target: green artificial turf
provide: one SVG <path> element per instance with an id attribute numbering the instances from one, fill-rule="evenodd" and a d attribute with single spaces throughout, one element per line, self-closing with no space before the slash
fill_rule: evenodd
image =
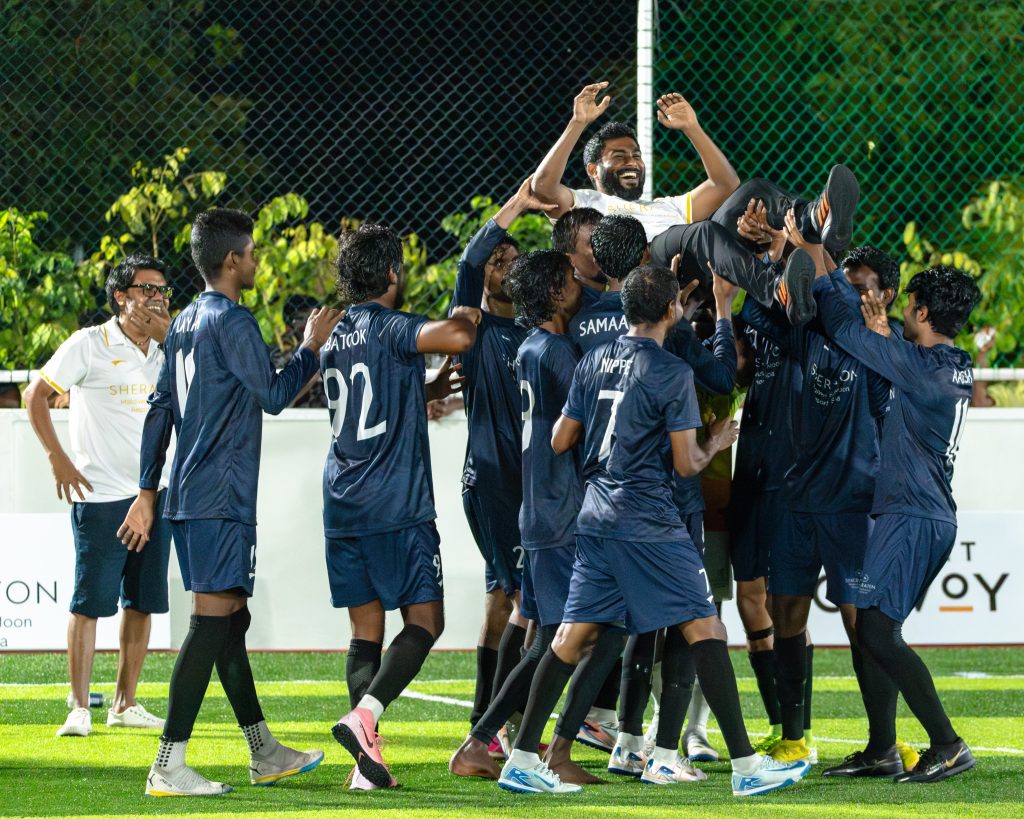
<path id="1" fill-rule="evenodd" d="M 94 731 L 89 738 L 58 738 L 53 734 L 65 717 L 66 673 L 63 654 L 0 655 L 0 814 L 41 816 L 186 815 L 358 815 L 371 812 L 393 816 L 678 816 L 688 814 L 708 817 L 780 815 L 816 817 L 991 816 L 1020 817 L 1024 812 L 1024 676 L 1024 649 L 922 650 L 957 730 L 976 749 L 977 769 L 935 785 L 896 785 L 888 781 L 839 781 L 822 779 L 819 770 L 857 748 L 867 729 L 846 651 L 820 649 L 815 656 L 814 731 L 821 763 L 800 785 L 765 796 L 740 800 L 731 796 L 727 762 L 701 765 L 710 777 L 703 783 L 655 788 L 602 773 L 608 755 L 577 745 L 576 760 L 613 783 L 560 797 L 512 795 L 499 790 L 494 782 L 453 778 L 446 770 L 447 759 L 467 734 L 474 668 L 473 654 L 435 652 L 410 690 L 442 701 L 401 697 L 387 712 L 380 728 L 387 741 L 385 757 L 402 787 L 394 791 L 350 792 L 343 786 L 353 761 L 331 738 L 328 727 L 347 710 L 341 654 L 255 654 L 252 661 L 267 720 L 280 740 L 300 748 L 325 748 L 326 760 L 317 770 L 264 789 L 248 786 L 246 749 L 218 682 L 212 683 L 188 752 L 188 761 L 204 775 L 235 785 L 234 793 L 215 799 L 154 799 L 143 796 L 146 773 L 156 750 L 156 733 L 105 728 L 105 710 L 93 709 Z M 155 654 L 148 659 L 138 697 L 153 713 L 164 714 L 173 654 Z M 744 652 L 732 652 L 750 732 L 764 731 L 760 701 Z M 93 689 L 112 695 L 116 656 L 104 653 L 96 658 Z M 926 737 L 901 702 L 897 726 L 900 738 L 921 746 Z M 711 732 L 712 743 L 724 751 L 720 735 Z"/>

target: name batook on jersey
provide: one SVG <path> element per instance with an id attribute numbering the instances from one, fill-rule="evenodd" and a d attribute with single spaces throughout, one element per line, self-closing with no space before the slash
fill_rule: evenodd
<path id="1" fill-rule="evenodd" d="M 521 488 L 521 423 L 515 365 L 518 349 L 529 331 L 511 319 L 484 312 L 478 327 L 476 342 L 470 350 L 460 356 L 465 382 L 463 391 L 468 423 L 468 440 L 463 482 L 467 486 L 478 486 L 508 496 L 513 504 L 518 505 Z M 480 308 L 483 295 L 484 266 L 494 248 L 507 233 L 490 219 L 469 242 L 460 261 L 452 304 Z"/>
<path id="2" fill-rule="evenodd" d="M 343 320 L 337 325 L 321 353 L 321 372 L 328 400 L 332 440 L 323 475 L 325 536 L 332 538 L 349 537 L 402 529 L 435 518 L 424 388 L 425 364 L 423 355 L 416 351 L 416 338 L 427 318 L 393 310 L 371 301 L 351 307 Z"/>
<path id="3" fill-rule="evenodd" d="M 906 342 L 889 345 L 898 351 L 900 369 L 914 377 L 914 388 L 896 387 L 882 426 L 881 447 L 881 465 L 872 508 L 872 514 L 908 514 L 947 522 L 956 525 L 956 507 L 951 488 L 954 463 L 972 394 L 973 382 L 972 358 L 963 350 L 943 344 L 928 348 Z"/>
<path id="4" fill-rule="evenodd" d="M 878 426 L 872 413 L 871 384 L 878 376 L 824 335 L 820 324 L 815 321 L 801 328 L 793 328 L 793 352 L 800 366 L 799 385 L 792 392 L 794 399 L 793 425 L 795 461 L 786 477 L 787 497 L 792 510 L 821 514 L 870 511 L 879 469 Z M 837 293 L 852 306 L 860 306 L 857 292 L 838 271 Z"/>
<path id="5" fill-rule="evenodd" d="M 255 525 L 263 411 L 276 415 L 289 405 L 316 370 L 316 354 L 302 347 L 280 373 L 276 373 L 254 316 L 246 309 L 217 291 L 203 292 L 171 322 L 164 344 L 165 362 L 150 403 L 143 440 L 141 486 L 152 488 L 163 458 L 163 450 L 156 451 L 157 436 L 150 435 L 152 423 L 162 424 L 169 414 L 177 436 L 164 514 L 171 519 L 227 519 Z"/>
<path id="6" fill-rule="evenodd" d="M 746 318 L 753 309 L 764 309 L 752 299 L 746 299 L 738 321 L 740 329 L 754 353 L 754 374 L 743 403 L 741 427 L 737 447 L 733 481 L 744 489 L 755 492 L 773 491 L 782 488 L 784 475 L 794 461 L 790 409 L 790 395 L 793 363 L 778 342 L 747 322 Z"/>
<path id="7" fill-rule="evenodd" d="M 584 472 L 586 491 L 577 526 L 577 534 L 643 542 L 670 542 L 688 539 L 674 500 L 672 488 L 673 470 L 669 432 L 701 427 L 691 368 L 650 339 L 626 336 L 588 353 L 577 367 L 563 414 L 585 425 Z"/>
<path id="8" fill-rule="evenodd" d="M 554 334 L 536 327 L 519 348 L 517 368 L 522 404 L 522 451 L 523 497 L 519 520 L 523 548 L 538 549 L 574 544 L 577 517 L 583 498 L 582 457 L 580 445 L 559 456 L 551 447 L 552 430 L 566 401 L 579 355 L 569 336 Z"/>

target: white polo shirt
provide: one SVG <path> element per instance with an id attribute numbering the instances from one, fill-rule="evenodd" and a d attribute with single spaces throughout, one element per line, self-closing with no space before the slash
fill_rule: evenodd
<path id="1" fill-rule="evenodd" d="M 165 356 L 155 341 L 150 341 L 146 355 L 124 335 L 115 316 L 103 325 L 78 330 L 63 343 L 41 370 L 41 377 L 60 394 L 71 390 L 69 427 L 73 463 L 94 489 L 84 497 L 87 502 L 109 502 L 137 496 L 139 490 L 140 454 L 143 426 L 148 409 L 147 398 L 154 389 Z M 160 485 L 166 488 L 173 451 L 169 449 Z"/>
<path id="2" fill-rule="evenodd" d="M 631 201 L 590 189 L 573 189 L 572 193 L 574 198 L 574 207 L 588 207 L 596 209 L 603 215 L 624 215 L 636 218 L 643 226 L 649 243 L 657 236 L 673 226 L 692 223 L 692 191 L 680 196 Z"/>

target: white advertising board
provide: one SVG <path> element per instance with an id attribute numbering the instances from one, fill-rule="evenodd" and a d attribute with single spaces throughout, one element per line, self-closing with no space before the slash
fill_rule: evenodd
<path id="1" fill-rule="evenodd" d="M 0 514 L 0 531 L 3 535 L 0 551 L 0 650 L 66 649 L 69 607 L 73 592 L 75 568 L 75 552 L 69 512 L 62 513 L 44 513 Z M 118 649 L 119 616 L 98 619 L 96 644 L 98 649 Z M 171 648 L 170 616 L 153 615 L 150 648 Z"/>

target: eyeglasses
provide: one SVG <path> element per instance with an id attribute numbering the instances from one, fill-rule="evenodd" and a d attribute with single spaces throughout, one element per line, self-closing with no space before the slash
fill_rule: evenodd
<path id="1" fill-rule="evenodd" d="M 163 298 L 170 299 L 174 292 L 172 287 L 168 286 L 162 286 L 146 283 L 130 284 L 123 289 L 127 290 L 133 288 L 141 289 L 147 298 L 159 293 Z"/>

